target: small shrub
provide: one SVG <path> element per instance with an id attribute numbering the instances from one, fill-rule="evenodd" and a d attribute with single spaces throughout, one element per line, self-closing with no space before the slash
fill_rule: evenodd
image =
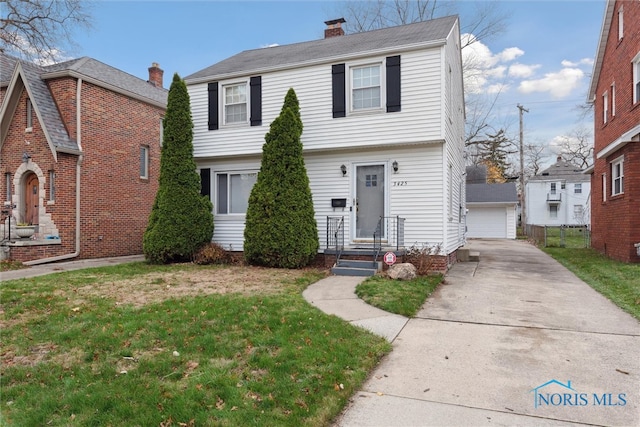
<path id="1" fill-rule="evenodd" d="M 419 245 L 416 243 L 409 248 L 404 258 L 405 262 L 413 264 L 416 268 L 416 273 L 420 276 L 428 275 L 432 273 L 435 265 L 437 264 L 437 260 L 436 256 L 441 252 L 441 244 L 429 245 L 424 243 Z"/>
<path id="2" fill-rule="evenodd" d="M 228 252 L 220 245 L 216 243 L 211 242 L 203 246 L 198 250 L 196 252 L 193 257 L 193 262 L 198 265 L 219 264 L 226 264 L 230 263 L 231 258 Z"/>

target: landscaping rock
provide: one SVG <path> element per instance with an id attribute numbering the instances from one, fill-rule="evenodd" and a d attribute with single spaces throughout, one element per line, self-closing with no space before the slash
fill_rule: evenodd
<path id="1" fill-rule="evenodd" d="M 409 263 L 401 263 L 390 266 L 387 272 L 388 276 L 393 279 L 406 280 L 413 280 L 416 276 L 416 268 L 413 264 Z"/>

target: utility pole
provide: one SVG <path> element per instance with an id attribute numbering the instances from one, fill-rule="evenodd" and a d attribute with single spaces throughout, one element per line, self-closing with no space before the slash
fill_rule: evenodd
<path id="1" fill-rule="evenodd" d="M 524 155 L 523 132 L 523 112 L 529 112 L 529 110 L 524 108 L 521 104 L 517 104 L 517 108 L 519 109 L 519 138 L 520 160 L 520 175 L 519 179 L 520 185 L 520 192 L 521 214 L 521 224 L 524 231 L 526 223 L 525 195 L 524 172 Z"/>

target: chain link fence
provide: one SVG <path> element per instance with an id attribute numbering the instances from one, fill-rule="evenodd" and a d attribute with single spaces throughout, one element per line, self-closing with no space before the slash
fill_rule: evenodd
<path id="1" fill-rule="evenodd" d="M 525 227 L 525 232 L 528 237 L 536 241 L 537 244 L 546 247 L 586 248 L 590 247 L 591 243 L 591 237 L 589 228 L 585 225 L 579 226 L 571 226 L 567 225 L 557 226 L 540 226 L 527 224 Z"/>

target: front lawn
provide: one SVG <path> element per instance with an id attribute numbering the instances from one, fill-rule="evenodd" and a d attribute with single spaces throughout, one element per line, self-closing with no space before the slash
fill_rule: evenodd
<path id="1" fill-rule="evenodd" d="M 443 276 L 439 274 L 426 276 L 419 276 L 414 279 L 406 281 L 390 279 L 389 277 L 382 275 L 372 276 L 357 286 L 356 291 L 357 296 L 367 303 L 386 311 L 397 314 L 412 317 L 416 314 L 427 298 L 442 281 Z"/>
<path id="2" fill-rule="evenodd" d="M 561 248 L 549 248 L 541 248 L 570 270 L 578 277 L 624 310 L 640 320 L 640 264 L 627 264 L 610 259 L 590 248 L 575 249 Z"/>
<path id="3" fill-rule="evenodd" d="M 1 368 L 0 425 L 136 425 L 175 426 L 208 425 L 237 426 L 241 425 L 314 426 L 327 425 L 337 415 L 382 356 L 390 350 L 390 345 L 383 339 L 323 313 L 306 303 L 300 292 L 325 274 L 318 271 L 184 265 L 160 266 L 135 263 L 117 266 L 60 273 L 31 279 L 3 282 L 0 287 Z"/>

